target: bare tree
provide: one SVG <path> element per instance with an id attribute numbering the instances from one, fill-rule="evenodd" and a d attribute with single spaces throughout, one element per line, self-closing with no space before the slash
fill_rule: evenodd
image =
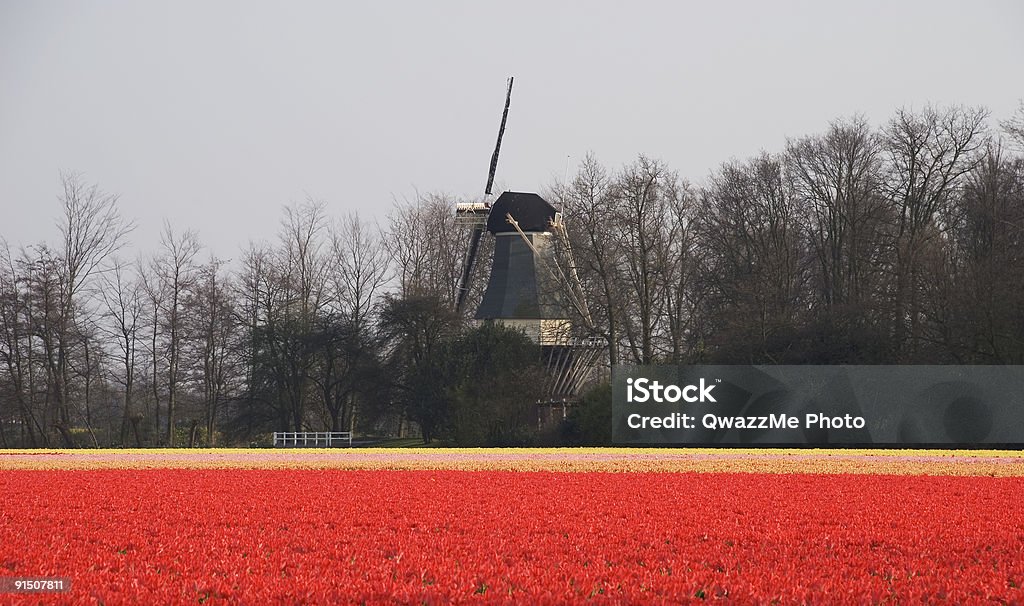
<path id="1" fill-rule="evenodd" d="M 360 376 L 371 365 L 373 355 L 370 316 L 379 295 L 388 278 L 389 258 L 382 239 L 354 214 L 350 214 L 333 227 L 331 235 L 333 310 L 320 316 L 314 340 L 316 357 L 315 383 L 319 386 L 324 407 L 328 414 L 331 431 L 338 431 L 351 427 L 355 416 Z"/>
<path id="2" fill-rule="evenodd" d="M 331 251 L 334 262 L 331 280 L 335 294 L 333 298 L 341 313 L 347 317 L 360 329 L 365 327 L 375 300 L 386 283 L 389 269 L 389 257 L 383 241 L 374 230 L 355 214 L 349 214 L 336 225 L 331 234 Z"/>
<path id="3" fill-rule="evenodd" d="M 794 328 L 805 294 L 804 254 L 796 204 L 784 186 L 781 164 L 778 158 L 764 154 L 746 163 L 728 163 L 712 176 L 710 185 L 703 190 L 698 228 L 700 245 L 704 252 L 701 280 L 709 291 L 703 312 L 709 317 L 710 330 L 717 331 L 717 345 L 732 362 L 759 361 L 764 357 L 776 362 L 789 343 L 777 343 L 778 339 Z"/>
<path id="4" fill-rule="evenodd" d="M 277 361 L 279 365 L 278 374 L 288 401 L 292 424 L 296 430 L 302 430 L 305 420 L 312 356 L 306 344 L 320 310 L 330 302 L 327 288 L 328 262 L 326 232 L 325 203 L 309 199 L 303 205 L 286 208 L 280 235 L 282 248 L 279 252 L 278 265 L 275 275 L 282 282 L 284 299 L 278 307 L 284 313 L 277 318 L 278 325 L 286 330 L 288 334 L 278 333 L 285 340 L 278 342 L 282 346 Z"/>
<path id="5" fill-rule="evenodd" d="M 1014 116 L 1001 124 L 1003 128 L 1010 137 L 1024 151 L 1024 101 L 1021 101 Z"/>
<path id="6" fill-rule="evenodd" d="M 655 360 L 659 325 L 665 316 L 667 276 L 674 273 L 672 266 L 677 260 L 667 253 L 672 246 L 666 239 L 680 236 L 669 232 L 678 225 L 666 229 L 679 208 L 682 192 L 678 174 L 670 170 L 665 163 L 640 156 L 636 162 L 624 168 L 616 180 L 613 220 L 615 245 L 622 251 L 621 265 L 624 284 L 629 288 L 625 303 L 630 312 L 624 327 L 633 360 L 641 364 L 652 364 Z"/>
<path id="7" fill-rule="evenodd" d="M 287 410 L 280 406 L 277 398 L 270 398 L 270 378 L 277 374 L 265 370 L 275 366 L 271 362 L 274 358 L 268 354 L 276 351 L 271 328 L 275 326 L 276 302 L 282 299 L 279 292 L 282 288 L 273 271 L 273 251 L 268 245 L 251 243 L 242 256 L 242 262 L 234 280 L 235 320 L 243 334 L 239 338 L 239 362 L 245 369 L 243 378 L 244 396 L 238 400 L 234 416 L 234 430 L 236 434 L 249 437 L 261 427 L 276 427 L 277 422 L 286 427 L 290 419 Z"/>
<path id="8" fill-rule="evenodd" d="M 679 195 L 667 200 L 664 219 L 661 225 L 662 236 L 658 240 L 656 265 L 662 269 L 659 273 L 665 299 L 665 310 L 664 321 L 666 325 L 668 359 L 674 363 L 683 363 L 685 357 L 689 356 L 694 346 L 692 342 L 699 331 L 699 319 L 696 314 L 703 292 L 695 286 L 699 259 L 693 227 L 693 211 L 696 205 L 696 195 L 686 182 L 680 184 Z"/>
<path id="9" fill-rule="evenodd" d="M 192 369 L 198 383 L 202 388 L 205 432 L 208 446 L 216 446 L 217 426 L 221 406 L 236 382 L 233 376 L 237 371 L 232 362 L 236 341 L 235 337 L 236 327 L 234 304 L 230 296 L 231 286 L 222 272 L 223 262 L 212 257 L 208 263 L 198 268 L 196 281 L 186 300 L 187 313 L 186 323 L 192 357 Z"/>
<path id="10" fill-rule="evenodd" d="M 47 410 L 37 410 L 36 383 L 40 363 L 44 360 L 38 355 L 34 335 L 36 327 L 31 272 L 33 265 L 24 251 L 21 259 L 16 260 L 5 241 L 0 240 L 0 332 L 0 362 L 7 379 L 0 384 L 0 421 L 19 420 L 23 435 L 27 437 L 28 444 L 33 447 L 49 445 L 46 421 Z M 7 444 L 7 437 L 5 433 L 2 440 Z"/>
<path id="11" fill-rule="evenodd" d="M 63 434 L 70 422 L 68 395 L 70 351 L 73 347 L 72 332 L 84 290 L 92 278 L 102 271 L 104 261 L 123 246 L 134 225 L 121 217 L 117 206 L 118 196 L 104 192 L 96 185 L 86 185 L 81 176 L 75 173 L 63 173 L 61 177 L 63 192 L 60 199 L 63 212 L 58 226 L 61 234 L 60 264 L 58 268 L 60 278 L 56 340 L 56 361 L 54 390 L 55 422 Z"/>
<path id="12" fill-rule="evenodd" d="M 25 286 L 24 322 L 29 334 L 26 355 L 28 378 L 29 400 L 34 401 L 41 390 L 42 408 L 39 417 L 47 436 L 53 428 L 57 430 L 65 446 L 73 447 L 75 443 L 68 427 L 59 422 L 59 411 L 55 405 L 56 400 L 54 392 L 58 370 L 58 332 L 61 318 L 60 305 L 61 282 L 59 271 L 60 259 L 44 244 L 23 252 L 20 260 L 22 280 Z"/>
<path id="13" fill-rule="evenodd" d="M 104 335 L 116 343 L 117 350 L 114 354 L 121 371 L 114 374 L 123 391 L 123 406 L 120 430 L 120 445 L 128 444 L 129 431 L 133 432 L 136 446 L 141 447 L 141 440 L 138 426 L 140 419 L 133 403 L 139 336 L 139 331 L 143 322 L 144 306 L 139 282 L 127 274 L 125 266 L 119 263 L 115 263 L 112 271 L 105 276 L 105 285 L 103 289 L 103 300 L 107 321 Z"/>
<path id="14" fill-rule="evenodd" d="M 785 161 L 790 184 L 804 215 L 804 223 L 817 266 L 814 278 L 816 302 L 834 322 L 838 315 L 864 313 L 868 297 L 878 296 L 878 269 L 885 266 L 887 209 L 882 190 L 882 142 L 863 118 L 858 116 L 848 121 L 835 121 L 825 135 L 802 138 L 788 143 Z"/>
<path id="15" fill-rule="evenodd" d="M 102 356 L 100 352 L 99 340 L 96 336 L 95 325 L 91 322 L 87 325 L 78 326 L 75 337 L 80 346 L 76 356 L 69 360 L 69 366 L 76 378 L 80 379 L 79 400 L 84 413 L 82 417 L 93 448 L 99 448 L 99 441 L 95 431 L 96 417 L 93 411 L 93 401 L 94 395 L 102 381 L 101 368 Z"/>
<path id="16" fill-rule="evenodd" d="M 621 289 L 620 272 L 622 252 L 617 246 L 609 246 L 616 228 L 614 211 L 615 183 L 604 166 L 600 164 L 593 154 L 587 154 L 571 184 L 560 190 L 568 233 L 571 240 L 578 272 L 585 294 L 590 301 L 590 308 L 596 319 L 596 327 L 607 343 L 610 365 L 619 364 L 619 347 L 625 315 L 624 302 L 625 292 Z"/>
<path id="17" fill-rule="evenodd" d="M 284 279 L 288 289 L 291 304 L 297 305 L 300 322 L 309 324 L 315 314 L 327 301 L 326 280 L 328 268 L 325 247 L 325 233 L 327 225 L 325 214 L 326 204 L 309 198 L 303 205 L 285 207 L 285 216 L 280 233 L 282 247 L 279 262 L 281 266 L 280 278 Z"/>
<path id="18" fill-rule="evenodd" d="M 1024 364 L 1024 317 L 1019 306 L 1024 299 L 1024 159 L 1011 157 L 998 142 L 989 142 L 980 163 L 966 176 L 962 192 L 956 196 L 949 221 L 953 227 L 942 275 L 930 271 L 924 303 L 933 333 L 930 338 L 943 344 L 959 363 Z"/>
<path id="19" fill-rule="evenodd" d="M 927 106 L 920 114 L 901 109 L 883 131 L 887 160 L 887 175 L 885 190 L 896 220 L 893 227 L 894 287 L 894 342 L 903 359 L 910 360 L 916 355 L 920 337 L 919 324 L 921 319 L 918 296 L 924 278 L 919 267 L 919 260 L 945 227 L 940 220 L 963 176 L 977 165 L 978 159 L 976 152 L 985 145 L 987 110 L 958 107 L 942 110 Z"/>
<path id="20" fill-rule="evenodd" d="M 155 301 L 159 319 L 158 324 L 163 336 L 163 351 L 166 361 L 167 407 L 167 425 L 166 444 L 173 447 L 175 440 L 175 412 L 181 378 L 181 358 L 184 335 L 182 311 L 186 294 L 193 286 L 196 279 L 195 259 L 201 248 L 197 234 L 190 230 L 176 234 L 170 224 L 165 222 L 161 240 L 161 254 L 152 260 L 151 265 L 158 287 L 154 292 L 161 293 L 161 300 Z"/>
<path id="21" fill-rule="evenodd" d="M 431 194 L 417 198 L 415 202 L 398 204 L 389 217 L 389 226 L 385 237 L 391 256 L 400 292 L 407 296 L 436 296 L 454 306 L 457 297 L 467 239 L 465 230 L 456 225 L 454 211 L 456 205 L 454 199 L 442 194 Z M 481 257 L 476 264 L 486 264 L 486 258 Z"/>
<path id="22" fill-rule="evenodd" d="M 161 332 L 162 305 L 165 300 L 164 285 L 154 271 L 155 259 L 144 260 L 141 256 L 136 264 L 143 299 L 146 335 L 146 354 L 148 358 L 148 377 L 150 402 L 146 402 L 146 417 L 150 415 L 149 404 L 152 403 L 152 428 L 158 436 L 161 429 L 161 389 L 163 370 L 161 364 L 165 358 L 161 349 Z"/>

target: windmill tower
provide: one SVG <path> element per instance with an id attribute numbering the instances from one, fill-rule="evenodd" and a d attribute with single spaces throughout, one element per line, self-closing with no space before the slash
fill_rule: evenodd
<path id="1" fill-rule="evenodd" d="M 552 407 L 561 407 L 563 418 L 567 407 L 577 399 L 580 388 L 589 376 L 602 346 L 598 340 L 576 337 L 572 317 L 579 318 L 589 329 L 594 326 L 577 276 L 562 215 L 554 206 L 535 193 L 505 191 L 493 202 L 457 204 L 455 222 L 472 227 L 457 300 L 457 309 L 461 312 L 464 308 L 481 238 L 485 231 L 495 238 L 490 274 L 482 300 L 474 315 L 476 321 L 494 321 L 523 330 L 527 336 L 541 347 L 546 373 L 545 397 L 539 404 L 551 413 Z M 490 197 L 502 139 L 508 115 L 513 81 L 510 77 L 498 138 L 491 159 L 485 193 Z"/>

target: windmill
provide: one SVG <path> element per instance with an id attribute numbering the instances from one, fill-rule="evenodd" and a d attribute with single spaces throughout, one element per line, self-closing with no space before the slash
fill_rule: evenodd
<path id="1" fill-rule="evenodd" d="M 509 110 L 513 81 L 510 77 L 496 144 L 490 162 L 486 189 L 487 201 L 456 204 L 456 224 L 470 226 L 469 241 L 457 298 L 457 311 L 464 311 L 480 243 L 485 230 L 495 238 L 490 274 L 482 299 L 474 315 L 476 321 L 494 321 L 523 330 L 528 337 L 540 346 L 546 371 L 545 398 L 537 404 L 548 407 L 561 406 L 564 417 L 567 406 L 577 399 L 581 387 L 589 376 L 602 347 L 597 339 L 576 337 L 571 317 L 577 317 L 588 329 L 594 327 L 576 271 L 562 213 L 536 193 L 505 191 L 491 203 L 490 196 Z"/>

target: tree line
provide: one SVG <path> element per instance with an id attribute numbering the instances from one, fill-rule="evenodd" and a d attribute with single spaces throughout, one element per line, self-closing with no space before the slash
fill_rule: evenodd
<path id="1" fill-rule="evenodd" d="M 573 181 L 556 192 L 564 200 L 578 269 L 613 364 L 698 363 L 1024 364 L 1024 162 L 1024 107 L 1000 131 L 989 128 L 987 112 L 979 108 L 901 110 L 881 128 L 873 128 L 861 117 L 834 121 L 824 133 L 789 140 L 782 151 L 724 163 L 700 187 L 684 182 L 666 163 L 642 156 L 614 173 L 589 156 Z"/>
<path id="2" fill-rule="evenodd" d="M 382 225 L 351 215 L 331 217 L 328 204 L 312 199 L 285 207 L 276 241 L 251 244 L 232 261 L 205 255 L 198 233 L 165 225 L 158 246 L 130 260 L 125 255 L 133 226 L 118 210 L 118 199 L 75 173 L 61 176 L 59 238 L 54 244 L 0 245 L 0 447 L 262 445 L 271 431 L 354 429 L 372 435 L 412 435 L 466 445 L 536 443 L 539 352 L 522 334 L 497 326 L 476 326 L 470 319 L 486 283 L 490 239 L 485 238 L 463 315 L 454 312 L 468 233 L 454 222 L 455 197 L 433 193 L 395 204 Z M 593 322 L 575 326 L 607 344 L 602 367 L 625 363 L 923 363 L 1022 364 L 1024 354 L 1024 104 L 1013 120 L 994 126 L 983 109 L 962 107 L 901 110 L 877 129 L 860 117 L 834 121 L 823 133 L 791 139 L 781 151 L 724 162 L 701 184 L 688 183 L 663 161 L 643 156 L 615 170 L 588 155 L 570 182 L 553 184 L 542 195 L 561 208 L 573 251 L 566 259 L 583 285 Z M 599 426 L 607 389 L 598 388 L 578 409 L 560 438 L 579 441 L 579 427 Z"/>

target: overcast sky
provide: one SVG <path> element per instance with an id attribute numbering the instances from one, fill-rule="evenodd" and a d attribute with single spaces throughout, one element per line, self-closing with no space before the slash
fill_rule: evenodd
<path id="1" fill-rule="evenodd" d="M 326 201 L 333 216 L 351 211 L 383 219 L 394 199 L 413 198 L 416 191 L 481 196 L 509 74 L 516 79 L 495 189 L 535 191 L 563 178 L 589 150 L 613 168 L 644 154 L 665 160 L 684 177 L 699 183 L 721 161 L 783 148 L 786 138 L 819 132 L 834 118 L 861 112 L 877 126 L 900 107 L 920 108 L 927 103 L 985 105 L 996 121 L 1009 117 L 1024 94 L 1024 2 L 630 2 L 168 2 L 30 1 L 0 0 L 0 235 L 14 245 L 55 239 L 60 170 L 76 171 L 121 198 L 122 210 L 140 225 L 131 238 L 139 250 L 151 252 L 165 217 L 178 229 L 194 228 L 215 254 L 231 259 L 248 240 L 275 238 L 283 205 L 312 197 Z"/>

